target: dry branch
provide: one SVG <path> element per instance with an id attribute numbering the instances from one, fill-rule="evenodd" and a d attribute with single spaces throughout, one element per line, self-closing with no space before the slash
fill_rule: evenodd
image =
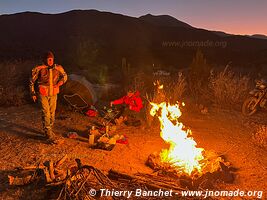
<path id="1" fill-rule="evenodd" d="M 61 166 L 66 160 L 68 158 L 67 154 L 65 155 L 61 158 L 61 159 L 56 162 L 55 168 L 57 168 Z"/>
<path id="2" fill-rule="evenodd" d="M 50 161 L 49 164 L 49 172 L 51 180 L 54 181 L 55 180 L 54 167 L 53 161 Z"/>
<path id="3" fill-rule="evenodd" d="M 181 187 L 179 182 L 174 180 L 175 179 L 166 178 L 158 176 L 145 174 L 130 175 L 119 172 L 112 170 L 110 170 L 108 176 L 109 178 L 117 181 L 122 182 L 131 183 L 129 182 L 135 183 L 146 186 L 147 188 L 159 190 L 158 189 L 166 190 L 170 190 L 171 188 L 174 192 L 178 192 L 182 190 L 186 190 L 186 189 Z"/>

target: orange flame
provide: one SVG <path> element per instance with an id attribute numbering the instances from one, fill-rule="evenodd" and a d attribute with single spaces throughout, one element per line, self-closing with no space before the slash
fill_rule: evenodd
<path id="1" fill-rule="evenodd" d="M 169 163 L 174 167 L 180 171 L 184 172 L 190 175 L 194 171 L 201 173 L 202 166 L 203 165 L 199 163 L 204 159 L 202 153 L 204 149 L 195 147 L 197 144 L 192 137 L 189 137 L 192 133 L 190 129 L 184 130 L 184 125 L 180 122 L 178 120 L 182 113 L 179 107 L 179 104 L 171 105 L 164 102 L 157 104 L 151 102 L 152 108 L 150 111 L 151 116 L 155 116 L 158 112 L 158 117 L 160 122 L 161 128 L 161 136 L 166 142 L 170 144 L 169 149 L 163 149 L 160 154 L 161 161 Z M 181 104 L 184 105 L 184 103 Z"/>

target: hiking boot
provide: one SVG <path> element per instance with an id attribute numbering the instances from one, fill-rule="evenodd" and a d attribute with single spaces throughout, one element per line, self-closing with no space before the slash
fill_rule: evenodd
<path id="1" fill-rule="evenodd" d="M 50 137 L 47 139 L 48 143 L 53 144 L 60 144 L 64 143 L 64 140 L 60 138 L 56 137 Z"/>
<path id="2" fill-rule="evenodd" d="M 64 140 L 59 138 L 49 138 L 48 141 L 50 144 L 60 144 L 64 143 Z"/>
<path id="3" fill-rule="evenodd" d="M 64 142 L 63 140 L 57 137 L 56 137 L 55 133 L 51 130 L 47 130 L 49 131 L 46 131 L 45 135 L 47 140 L 50 144 L 60 144 Z"/>
<path id="4" fill-rule="evenodd" d="M 47 139 L 51 137 L 55 136 L 55 135 L 52 130 L 45 130 L 44 133 L 44 135 Z"/>

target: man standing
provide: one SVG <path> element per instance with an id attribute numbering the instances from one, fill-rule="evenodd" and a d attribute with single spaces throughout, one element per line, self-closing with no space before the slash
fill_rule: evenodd
<path id="1" fill-rule="evenodd" d="M 57 143 L 57 140 L 55 139 L 55 135 L 53 131 L 53 126 L 55 119 L 55 113 L 57 101 L 57 95 L 59 92 L 59 87 L 63 85 L 67 80 L 67 75 L 61 65 L 54 64 L 54 54 L 50 51 L 45 54 L 44 59 L 44 64 L 37 66 L 33 68 L 30 80 L 30 90 L 32 98 L 35 103 L 37 99 L 37 95 L 34 86 L 36 81 L 38 82 L 39 96 L 39 101 L 41 106 L 42 112 L 42 121 L 43 125 L 44 133 L 49 142 L 53 143 Z"/>

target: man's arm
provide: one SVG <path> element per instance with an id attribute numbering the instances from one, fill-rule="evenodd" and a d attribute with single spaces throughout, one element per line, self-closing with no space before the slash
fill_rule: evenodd
<path id="1" fill-rule="evenodd" d="M 139 97 L 135 99 L 135 105 L 130 105 L 130 110 L 135 110 L 133 111 L 139 112 L 142 108 L 143 106 L 142 101 L 143 100 Z"/>
<path id="2" fill-rule="evenodd" d="M 111 101 L 112 105 L 117 105 L 125 103 L 124 102 L 124 100 L 125 96 L 121 98 L 113 101 L 112 102 Z"/>
<path id="3" fill-rule="evenodd" d="M 41 68 L 40 66 L 37 66 L 33 68 L 32 71 L 31 76 L 29 82 L 29 84 L 30 92 L 34 102 L 35 102 L 37 98 L 34 86 L 35 83 L 38 78 L 38 75 Z"/>
<path id="4" fill-rule="evenodd" d="M 65 82 L 66 83 L 68 77 L 67 76 L 66 72 L 65 72 L 63 67 L 61 65 L 57 65 L 56 68 L 59 72 L 60 73 L 60 77 L 57 84 L 58 86 L 62 86 Z"/>

